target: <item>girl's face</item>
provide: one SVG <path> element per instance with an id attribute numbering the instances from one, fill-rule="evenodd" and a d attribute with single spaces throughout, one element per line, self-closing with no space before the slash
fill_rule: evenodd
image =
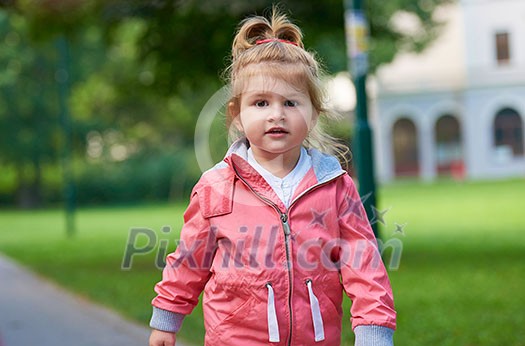
<path id="1" fill-rule="evenodd" d="M 239 114 L 234 118 L 234 123 L 240 131 L 244 133 L 250 143 L 255 158 L 259 161 L 272 160 L 283 155 L 292 160 L 298 159 L 303 141 L 307 136 L 311 128 L 315 125 L 318 115 L 313 106 L 308 93 L 297 89 L 283 80 L 258 74 L 249 78 L 241 95 L 238 107 Z"/>

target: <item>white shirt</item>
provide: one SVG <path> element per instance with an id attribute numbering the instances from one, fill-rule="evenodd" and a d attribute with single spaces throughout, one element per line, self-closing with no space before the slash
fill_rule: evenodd
<path id="1" fill-rule="evenodd" d="M 265 180 L 271 187 L 287 208 L 289 207 L 293 195 L 298 185 L 312 166 L 312 161 L 310 156 L 304 147 L 301 147 L 300 156 L 298 162 L 291 172 L 287 174 L 283 179 L 275 176 L 259 164 L 254 157 L 251 148 L 248 149 L 248 162 Z"/>

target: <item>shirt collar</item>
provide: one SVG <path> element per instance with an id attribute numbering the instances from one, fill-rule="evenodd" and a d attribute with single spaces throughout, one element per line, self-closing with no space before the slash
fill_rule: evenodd
<path id="1" fill-rule="evenodd" d="M 304 147 L 301 147 L 300 156 L 298 161 L 296 165 L 291 172 L 286 175 L 285 177 L 281 178 L 275 176 L 258 163 L 253 155 L 252 149 L 250 147 L 247 152 L 247 160 L 250 165 L 271 185 L 276 184 L 286 184 L 292 186 L 297 185 L 306 174 L 312 166 L 312 161 L 310 156 Z"/>

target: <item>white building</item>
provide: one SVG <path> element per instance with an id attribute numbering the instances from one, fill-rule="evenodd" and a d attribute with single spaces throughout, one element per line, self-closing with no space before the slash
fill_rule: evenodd
<path id="1" fill-rule="evenodd" d="M 446 19 L 447 23 L 440 37 L 420 55 L 412 54 L 400 54 L 392 63 L 379 69 L 374 79 L 377 85 L 376 96 L 371 105 L 371 111 L 378 180 L 387 181 L 402 176 L 418 176 L 425 180 L 432 180 L 441 175 L 457 175 L 472 178 L 494 178 L 514 176 L 525 176 L 525 137 L 524 133 L 525 111 L 525 0 L 460 0 L 458 4 L 437 11 L 436 15 Z"/>

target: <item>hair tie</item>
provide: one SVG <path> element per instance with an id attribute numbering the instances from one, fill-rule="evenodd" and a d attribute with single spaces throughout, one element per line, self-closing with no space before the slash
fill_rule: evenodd
<path id="1" fill-rule="evenodd" d="M 270 38 L 268 39 L 257 40 L 256 42 L 256 45 L 258 45 L 271 42 L 280 42 L 290 44 L 297 46 L 299 46 L 298 43 L 287 40 L 275 38 Z"/>

